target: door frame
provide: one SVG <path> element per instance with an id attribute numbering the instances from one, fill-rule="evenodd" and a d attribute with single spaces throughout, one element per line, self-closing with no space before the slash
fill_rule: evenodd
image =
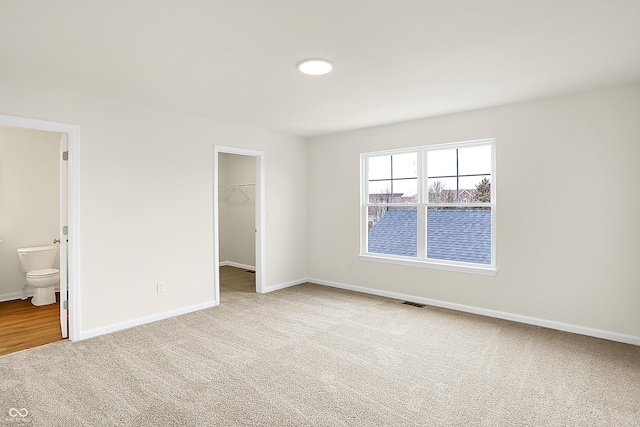
<path id="1" fill-rule="evenodd" d="M 264 152 L 228 146 L 214 145 L 213 192 L 214 252 L 214 298 L 216 306 L 220 304 L 220 288 L 219 284 L 220 278 L 219 273 L 220 263 L 219 254 L 220 254 L 219 239 L 219 153 L 235 154 L 253 157 L 255 158 L 256 177 L 255 230 L 256 239 L 255 244 L 256 266 L 256 292 L 264 294 L 265 282 L 265 192 L 265 154 Z"/>
<path id="2" fill-rule="evenodd" d="M 80 340 L 80 322 L 81 316 L 80 293 L 80 257 L 79 200 L 79 176 L 80 164 L 79 160 L 80 142 L 80 126 L 72 124 L 48 121 L 37 119 L 6 115 L 0 114 L 0 125 L 30 129 L 49 131 L 67 135 L 68 150 L 69 154 L 67 168 L 68 174 L 67 197 L 67 218 L 60 218 L 60 230 L 64 226 L 68 226 L 68 266 L 67 270 L 69 297 L 68 302 L 68 318 L 69 324 L 68 337 L 71 341 Z"/>
<path id="3" fill-rule="evenodd" d="M 69 327 L 68 322 L 68 305 L 69 301 L 68 284 L 68 232 L 64 229 L 68 224 L 68 208 L 67 204 L 68 198 L 68 164 L 69 154 L 68 133 L 61 133 L 59 152 L 60 192 L 60 212 L 59 216 L 60 220 L 59 236 L 60 294 L 60 321 L 62 338 L 68 338 L 68 331 Z"/>

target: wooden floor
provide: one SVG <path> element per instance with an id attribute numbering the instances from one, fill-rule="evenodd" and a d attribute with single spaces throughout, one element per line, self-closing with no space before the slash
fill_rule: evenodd
<path id="1" fill-rule="evenodd" d="M 31 299 L 0 302 L 0 356 L 21 350 L 61 340 L 62 338 L 60 322 L 59 294 L 56 293 L 57 303 L 43 306 L 35 306 L 31 304 Z"/>

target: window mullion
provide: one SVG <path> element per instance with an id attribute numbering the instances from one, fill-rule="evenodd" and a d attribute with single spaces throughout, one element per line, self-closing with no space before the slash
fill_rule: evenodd
<path id="1" fill-rule="evenodd" d="M 459 195 L 460 191 L 459 186 L 459 149 L 456 149 L 456 197 L 456 202 L 459 202 Z"/>
<path id="2" fill-rule="evenodd" d="M 425 260 L 427 256 L 427 247 L 426 243 L 427 229 L 427 219 L 426 204 L 419 204 L 417 208 L 417 258 L 420 260 Z"/>
<path id="3" fill-rule="evenodd" d="M 417 156 L 418 194 L 417 221 L 417 258 L 420 260 L 426 260 L 427 254 L 427 217 L 426 204 L 428 201 L 428 185 L 426 177 L 428 176 L 426 156 L 427 156 L 427 150 L 419 150 L 419 155 Z"/>

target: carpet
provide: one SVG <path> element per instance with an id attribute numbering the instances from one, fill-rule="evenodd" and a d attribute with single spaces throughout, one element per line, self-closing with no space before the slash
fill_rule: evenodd
<path id="1" fill-rule="evenodd" d="M 225 266 L 221 270 L 221 305 L 216 307 L 78 342 L 62 341 L 0 357 L 0 425 L 79 426 L 523 426 L 640 426 L 640 347 L 428 306 L 421 308 L 403 305 L 401 301 L 310 284 L 305 284 L 262 295 L 255 293 L 253 273 Z"/>

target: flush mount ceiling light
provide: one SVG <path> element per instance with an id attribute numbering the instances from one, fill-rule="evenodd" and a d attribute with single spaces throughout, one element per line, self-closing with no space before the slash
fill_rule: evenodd
<path id="1" fill-rule="evenodd" d="M 329 73 L 333 68 L 333 63 L 325 59 L 314 58 L 312 59 L 307 59 L 302 61 L 297 64 L 297 68 L 303 73 L 309 75 L 323 75 Z"/>

